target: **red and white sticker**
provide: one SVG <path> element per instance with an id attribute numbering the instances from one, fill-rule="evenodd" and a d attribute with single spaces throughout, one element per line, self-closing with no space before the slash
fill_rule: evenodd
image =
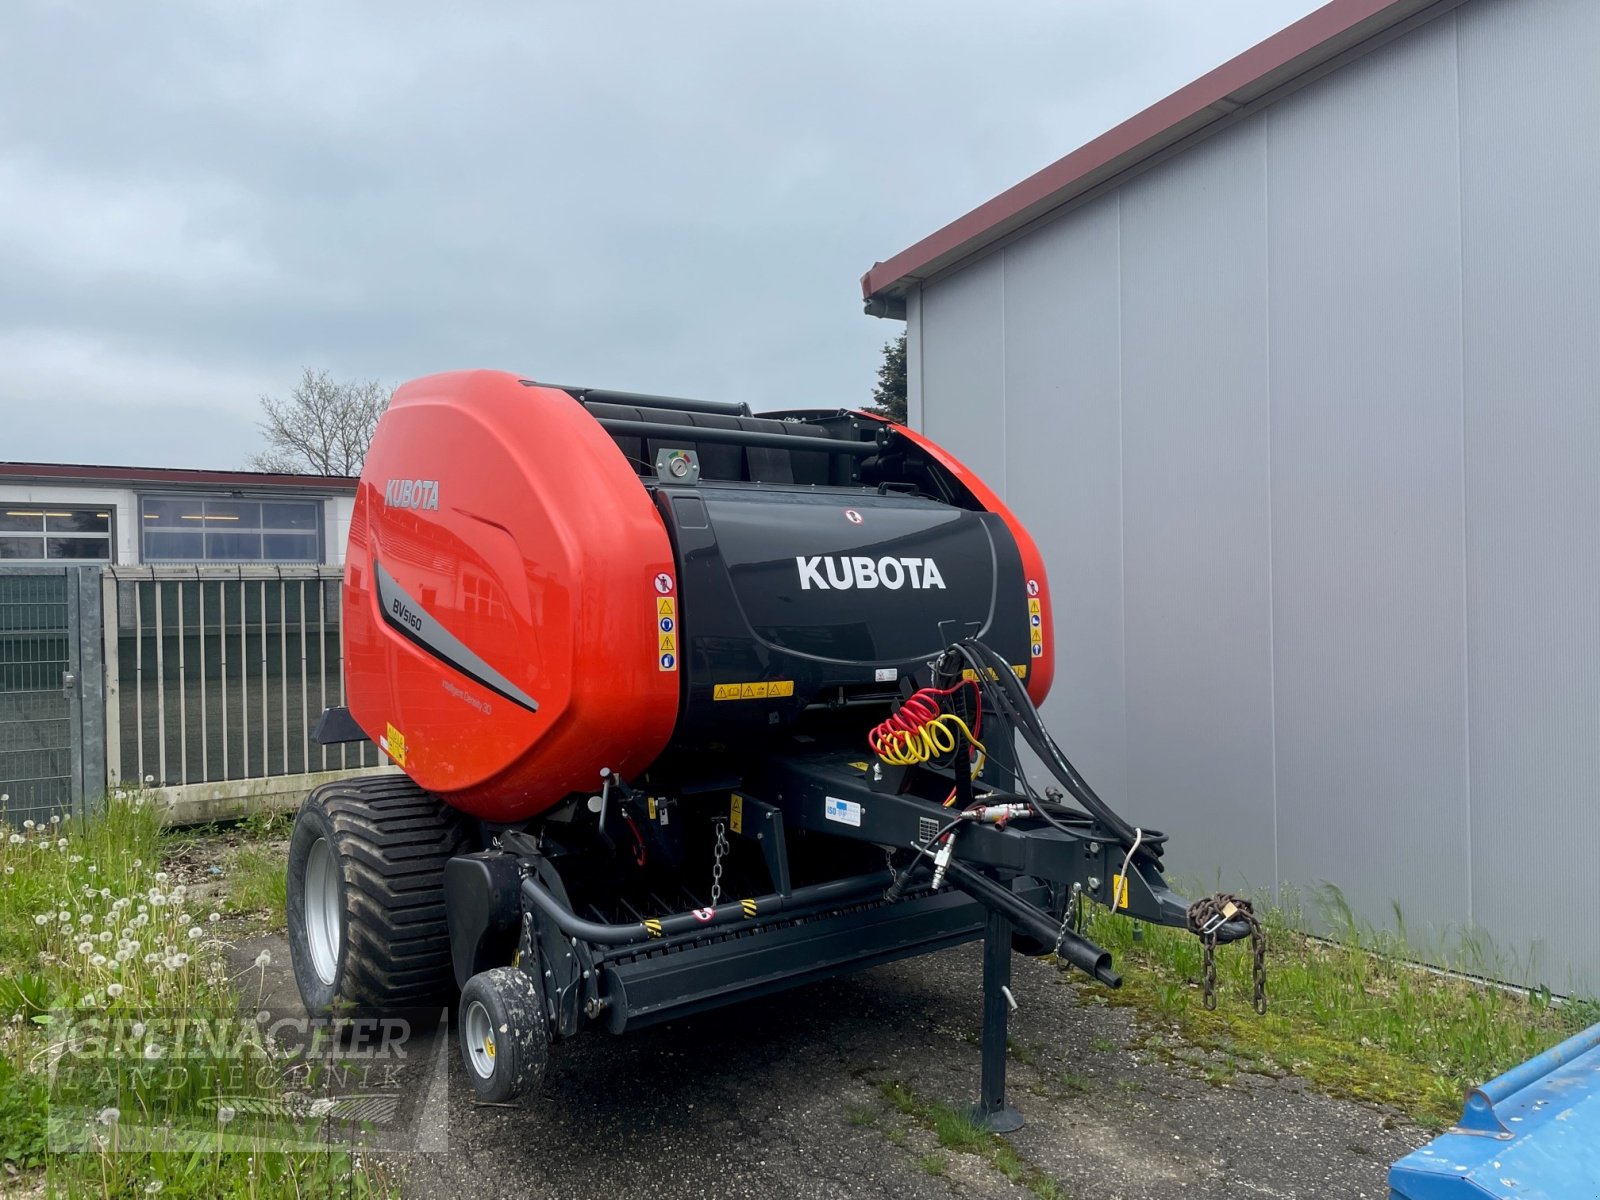
<path id="1" fill-rule="evenodd" d="M 657 574 L 654 578 L 654 585 L 657 592 L 664 595 L 672 593 L 675 585 L 671 574 L 664 572 Z"/>
<path id="2" fill-rule="evenodd" d="M 1028 579 L 1026 583 L 1027 593 L 1030 597 L 1035 597 L 1039 595 L 1040 588 L 1037 579 Z"/>
<path id="3" fill-rule="evenodd" d="M 853 508 L 844 509 L 844 514 L 847 520 L 856 525 L 862 524 L 864 519 L 861 513 Z"/>
<path id="4" fill-rule="evenodd" d="M 696 920 L 703 923 L 709 922 L 715 917 L 715 909 L 711 907 L 692 909 L 691 911 Z"/>

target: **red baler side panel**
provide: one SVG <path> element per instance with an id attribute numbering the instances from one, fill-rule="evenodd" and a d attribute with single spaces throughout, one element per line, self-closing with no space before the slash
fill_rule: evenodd
<path id="1" fill-rule="evenodd" d="M 1028 621 L 1037 634 L 1032 643 L 1034 649 L 1027 674 L 1026 689 L 1036 705 L 1044 702 L 1052 685 L 1055 672 L 1055 645 L 1049 584 L 1042 554 L 1022 523 L 983 480 L 942 447 L 919 432 L 887 421 L 873 413 L 859 412 L 860 416 L 883 421 L 925 451 L 961 482 L 984 509 L 1001 517 L 1010 531 L 1018 549 L 1027 582 L 1028 600 L 1038 600 L 1037 613 L 1028 604 L 1017 616 L 1018 621 Z"/>
<path id="2" fill-rule="evenodd" d="M 676 601 L 675 566 L 666 530 L 634 472 L 606 432 L 566 392 L 524 385 L 512 374 L 476 370 L 428 377 L 399 388 L 371 446 L 356 498 L 347 553 L 343 611 L 347 700 L 354 718 L 419 784 L 469 813 L 494 821 L 526 820 L 574 791 L 596 787 L 601 766 L 629 775 L 644 769 L 666 747 L 680 702 L 678 663 L 661 652 L 660 599 Z M 382 569 L 409 607 L 427 614 L 429 637 L 412 634 L 390 594 L 394 620 L 382 613 L 375 572 Z M 439 653 L 452 639 L 471 652 Z"/>

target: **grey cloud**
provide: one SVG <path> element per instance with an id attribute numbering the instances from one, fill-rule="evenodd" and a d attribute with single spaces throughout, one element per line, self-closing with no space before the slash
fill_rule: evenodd
<path id="1" fill-rule="evenodd" d="M 231 467 L 247 457 L 256 394 L 288 387 L 301 364 L 390 381 L 461 365 L 504 366 L 549 378 L 782 404 L 862 402 L 892 325 L 861 316 L 856 278 L 867 268 L 1312 7 L 1310 0 L 1088 0 L 984 6 L 947 3 L 383 4 L 174 0 L 136 4 L 22 2 L 0 44 L 0 344 L 47 346 L 20 363 L 0 360 L 0 456 L 75 460 L 92 454 L 72 426 L 3 418 L 38 404 L 116 421 L 116 436 L 97 458 Z M 168 441 L 195 412 L 213 412 L 224 437 Z M 70 347 L 126 367 L 120 379 L 70 360 Z"/>

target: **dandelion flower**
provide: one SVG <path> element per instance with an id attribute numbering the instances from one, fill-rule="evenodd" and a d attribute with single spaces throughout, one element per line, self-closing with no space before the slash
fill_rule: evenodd
<path id="1" fill-rule="evenodd" d="M 63 924 L 70 924 L 72 919 L 72 914 L 68 911 L 63 910 L 57 913 L 58 921 Z"/>
<path id="2" fill-rule="evenodd" d="M 169 882 L 170 876 L 166 871 L 160 871 L 155 874 L 154 878 L 156 883 L 163 885 Z"/>
<path id="3" fill-rule="evenodd" d="M 95 936 L 96 940 L 102 944 L 108 944 L 112 939 L 112 931 L 108 929 L 101 929 Z"/>
<path id="4" fill-rule="evenodd" d="M 231 1123 L 234 1119 L 236 1115 L 236 1110 L 228 1106 L 224 1105 L 218 1107 L 217 1116 L 219 1123 L 225 1125 Z"/>
<path id="5" fill-rule="evenodd" d="M 180 952 L 175 954 L 168 960 L 173 969 L 182 969 L 190 962 L 190 956 L 186 953 Z"/>
<path id="6" fill-rule="evenodd" d="M 4 874 L 8 876 L 14 875 L 15 871 L 14 867 L 7 865 L 4 870 Z"/>
<path id="7" fill-rule="evenodd" d="M 208 921 L 214 924 L 220 921 L 221 917 L 220 913 L 214 911 L 209 914 Z"/>
<path id="8" fill-rule="evenodd" d="M 25 819 L 22 825 L 23 830 L 28 831 L 32 831 L 35 827 L 35 822 L 31 819 Z"/>
<path id="9" fill-rule="evenodd" d="M 162 1181 L 153 1179 L 146 1186 L 144 1190 L 146 1194 L 154 1195 L 163 1190 L 164 1185 Z"/>
<path id="10" fill-rule="evenodd" d="M 69 864 L 74 865 L 83 862 L 83 856 L 75 854 L 69 857 Z"/>
<path id="11" fill-rule="evenodd" d="M 271 965 L 272 959 L 271 955 L 268 951 L 262 950 L 256 958 L 254 965 L 259 969 L 263 969 Z"/>
<path id="12" fill-rule="evenodd" d="M 68 846 L 68 840 L 64 838 L 60 838 L 57 842 L 57 848 L 60 850 L 66 850 Z"/>
<path id="13" fill-rule="evenodd" d="M 117 983 L 112 983 L 107 985 L 106 990 L 107 996 L 111 999 L 118 999 L 123 995 L 124 989 L 124 985 Z"/>
<path id="14" fill-rule="evenodd" d="M 164 1052 L 163 1048 L 157 1043 L 152 1041 L 146 1044 L 143 1051 L 143 1057 L 148 1061 L 155 1061 L 161 1058 Z"/>
<path id="15" fill-rule="evenodd" d="M 8 840 L 10 845 L 20 845 L 24 843 L 25 839 L 21 834 L 16 833 L 12 833 Z"/>
<path id="16" fill-rule="evenodd" d="M 120 1119 L 120 1110 L 114 1107 L 108 1107 L 101 1110 L 97 1115 L 97 1119 L 98 1123 L 104 1126 L 108 1126 L 116 1124 Z"/>
<path id="17" fill-rule="evenodd" d="M 199 926 L 192 926 L 188 932 L 188 937 L 192 940 L 196 940 L 203 936 L 203 929 Z"/>
<path id="18" fill-rule="evenodd" d="M 130 1027 L 130 1032 L 134 1038 L 142 1038 L 146 1030 L 145 1024 L 141 1021 L 135 1021 Z"/>
<path id="19" fill-rule="evenodd" d="M 91 954 L 95 951 L 93 941 L 85 940 L 77 943 L 77 950 L 83 954 Z"/>
<path id="20" fill-rule="evenodd" d="M 39 914 L 34 917 L 36 925 L 37 925 L 42 927 L 48 923 L 50 918 L 48 914 Z"/>
<path id="21" fill-rule="evenodd" d="M 55 814 L 50 817 L 50 824 L 54 826 L 61 824 L 61 818 L 59 814 Z"/>

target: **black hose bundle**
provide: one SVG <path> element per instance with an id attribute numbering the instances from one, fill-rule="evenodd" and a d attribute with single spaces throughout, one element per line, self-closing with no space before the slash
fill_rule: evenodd
<path id="1" fill-rule="evenodd" d="M 986 706 L 1007 721 L 1073 799 L 1088 813 L 1065 809 L 1066 821 L 1080 826 L 1093 817 L 1124 849 L 1135 849 L 1135 857 L 1157 865 L 1166 836 L 1158 831 L 1135 830 L 1093 790 L 1049 734 L 1034 704 L 1006 659 L 976 637 L 957 642 L 952 648 L 974 672 Z M 1036 809 L 1046 820 L 1067 832 L 1065 824 L 1049 811 L 1050 801 L 1036 800 Z"/>

